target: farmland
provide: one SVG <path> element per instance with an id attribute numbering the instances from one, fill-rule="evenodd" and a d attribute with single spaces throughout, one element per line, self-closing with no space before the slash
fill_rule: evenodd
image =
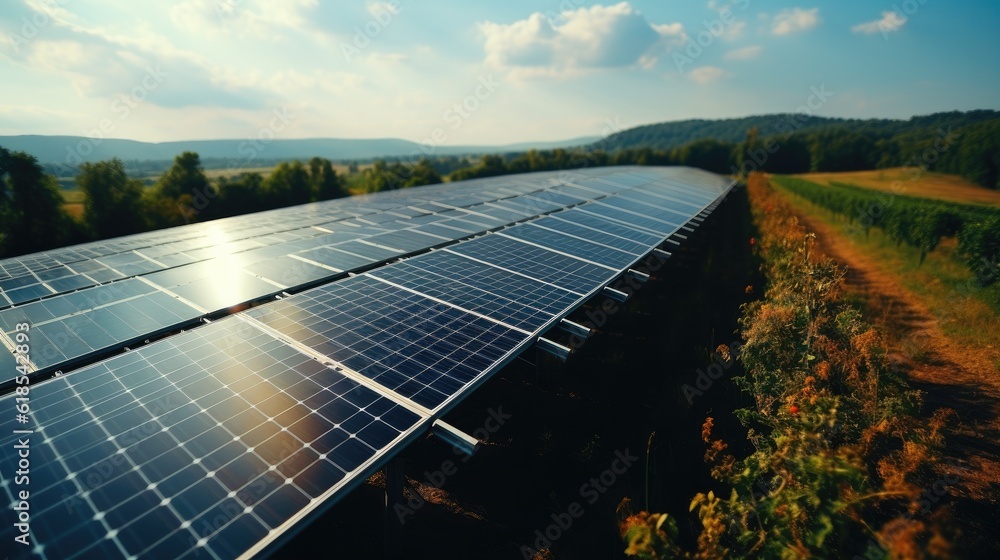
<path id="1" fill-rule="evenodd" d="M 922 170 L 918 168 L 899 168 L 833 173 L 822 172 L 792 175 L 794 177 L 804 179 L 821 185 L 846 184 L 897 194 L 956 202 L 980 204 L 1000 207 L 1000 191 L 983 188 L 959 176 Z"/>

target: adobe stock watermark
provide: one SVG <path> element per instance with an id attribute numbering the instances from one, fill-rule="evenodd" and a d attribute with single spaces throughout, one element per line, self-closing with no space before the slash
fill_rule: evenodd
<path id="1" fill-rule="evenodd" d="M 459 448 L 453 448 L 453 453 L 461 458 L 454 460 L 449 459 L 443 461 L 438 469 L 424 472 L 424 484 L 435 489 L 441 489 L 449 479 L 458 473 L 460 464 L 470 461 L 473 456 L 464 454 Z M 502 406 L 487 409 L 487 417 L 480 428 L 476 429 L 471 435 L 482 443 L 488 442 L 504 425 L 513 415 L 503 413 Z M 404 503 L 395 504 L 393 509 L 400 523 L 405 524 L 408 517 L 413 515 L 427 503 L 419 491 L 411 490 L 412 496 Z"/>
<path id="2" fill-rule="evenodd" d="M 922 6 L 926 4 L 928 0 L 904 0 L 901 5 L 893 4 L 889 13 L 891 17 L 882 19 L 878 23 L 878 28 L 884 40 L 888 41 L 891 35 L 908 22 L 909 18 L 918 12 Z"/>
<path id="3" fill-rule="evenodd" d="M 572 12 L 581 6 L 584 2 L 584 0 L 561 0 L 557 7 L 557 11 L 550 10 L 546 10 L 543 14 L 546 19 L 551 26 L 556 27 L 567 22 L 566 13 Z"/>
<path id="4" fill-rule="evenodd" d="M 619 115 L 612 119 L 607 117 L 604 121 L 604 126 L 601 131 L 601 140 L 593 143 L 590 149 L 582 148 L 571 153 L 570 169 L 560 170 L 557 177 L 559 181 L 566 183 L 578 179 L 585 179 L 590 178 L 576 175 L 573 170 L 587 168 L 594 164 L 599 165 L 603 163 L 597 159 L 596 153 L 600 152 L 606 155 L 620 145 L 620 133 L 627 128 L 622 124 Z"/>
<path id="5" fill-rule="evenodd" d="M 27 46 L 29 42 L 37 37 L 46 28 L 52 24 L 53 18 L 50 12 L 58 8 L 62 8 L 71 3 L 72 0 L 43 0 L 39 3 L 45 9 L 36 9 L 30 17 L 22 17 L 19 33 L 7 35 L 8 42 L 15 54 L 20 54 L 22 47 Z"/>
<path id="6" fill-rule="evenodd" d="M 441 116 L 442 120 L 449 124 L 450 131 L 457 131 L 490 99 L 504 83 L 493 78 L 493 73 L 485 76 L 479 75 L 477 84 L 468 95 L 455 102 L 448 108 L 444 110 Z M 416 148 L 405 158 L 400 161 L 404 169 L 401 173 L 390 172 L 389 185 L 390 190 L 397 188 L 411 176 L 413 168 L 417 165 L 422 158 L 434 155 L 438 147 L 448 141 L 449 133 L 444 127 L 438 126 L 431 130 L 428 137 L 418 143 Z"/>
<path id="7" fill-rule="evenodd" d="M 256 133 L 248 137 L 237 146 L 237 154 L 243 159 L 231 160 L 227 163 L 227 169 L 232 172 L 241 167 L 247 167 L 274 141 L 278 133 L 283 132 L 297 117 L 284 106 L 273 110 L 267 125 L 258 129 Z M 219 190 L 208 181 L 203 191 L 195 186 L 191 193 L 191 200 L 189 204 L 178 202 L 178 208 L 186 223 L 190 224 L 219 194 Z"/>
<path id="8" fill-rule="evenodd" d="M 552 523 L 543 529 L 539 529 L 534 532 L 535 539 L 530 546 L 522 545 L 521 550 L 523 558 L 530 560 L 540 553 L 544 549 L 548 549 L 567 532 L 571 529 L 572 525 L 586 513 L 585 506 L 590 506 L 596 503 L 618 480 L 640 458 L 632 455 L 627 447 L 624 451 L 617 450 L 610 466 L 595 477 L 582 484 L 578 491 L 581 501 L 571 502 L 564 511 L 551 514 Z"/>
<path id="9" fill-rule="evenodd" d="M 722 378 L 731 367 L 735 364 L 742 346 L 742 341 L 736 340 L 727 345 L 721 345 L 710 355 L 710 363 L 703 369 L 696 370 L 694 385 L 684 384 L 681 389 L 689 405 L 694 403 L 695 399 L 711 389 L 715 382 Z"/>
<path id="10" fill-rule="evenodd" d="M 597 330 L 601 328 L 616 314 L 625 306 L 612 298 L 605 298 L 600 307 L 587 310 L 584 314 L 587 319 L 580 321 L 583 325 L 592 330 Z M 632 269 L 649 276 L 663 267 L 667 259 L 654 251 Z M 631 296 L 641 287 L 642 282 L 632 274 L 626 273 L 609 287 Z M 568 345 L 573 351 L 585 345 L 586 337 L 575 333 L 570 336 Z"/>
<path id="11" fill-rule="evenodd" d="M 788 134 L 800 130 L 836 93 L 826 89 L 825 83 L 818 86 L 811 86 L 805 104 L 799 106 L 795 112 L 778 122 L 774 129 L 775 134 Z M 758 171 L 765 165 L 772 155 L 776 154 L 782 147 L 772 135 L 763 140 L 763 145 L 759 147 L 750 147 L 746 150 L 743 163 L 738 167 L 734 162 L 731 166 L 731 175 L 744 178 L 753 172 Z"/>
<path id="12" fill-rule="evenodd" d="M 160 87 L 169 75 L 158 64 L 145 66 L 145 73 L 136 85 L 126 92 L 118 94 L 110 104 L 110 112 L 117 116 L 117 122 L 123 122 L 145 101 L 150 94 Z M 60 165 L 60 174 L 82 165 L 107 136 L 116 130 L 115 120 L 106 117 L 99 120 L 93 129 L 83 131 L 85 136 L 74 145 L 66 145 L 65 165 Z"/>
<path id="13" fill-rule="evenodd" d="M 904 174 L 904 180 L 894 180 L 890 185 L 889 191 L 872 191 L 876 200 L 861 209 L 860 215 L 845 226 L 845 234 L 854 242 L 854 237 L 862 234 L 867 236 L 868 232 L 880 219 L 888 208 L 892 206 L 897 196 L 903 195 L 908 189 L 908 183 L 913 183 L 921 180 L 928 171 L 931 165 L 937 162 L 944 153 L 950 149 L 961 135 L 949 129 L 940 128 L 938 132 L 939 136 L 932 145 L 902 165 L 906 170 Z"/>
<path id="14" fill-rule="evenodd" d="M 350 44 L 342 41 L 339 48 L 347 63 L 351 63 L 353 57 L 358 56 L 378 38 L 388 26 L 392 24 L 396 17 L 402 13 L 402 7 L 397 0 L 369 4 L 370 19 L 362 26 L 354 26 L 355 33 Z"/>
<path id="15" fill-rule="evenodd" d="M 906 511 L 902 517 L 909 521 L 919 517 L 926 517 L 930 515 L 935 507 L 948 493 L 948 488 L 957 484 L 961 480 L 956 476 L 949 474 L 937 480 L 932 484 L 924 489 L 919 498 L 918 504 L 920 508 L 917 512 Z M 884 558 L 889 552 L 889 548 L 881 539 L 869 538 L 864 554 L 854 556 L 853 560 L 876 560 Z M 889 530 L 885 540 L 891 542 L 900 533 L 911 529 L 905 524 L 895 524 Z M 965 472 L 967 468 L 948 462 L 960 472 Z"/>
<path id="16" fill-rule="evenodd" d="M 686 66 L 690 66 L 719 38 L 725 33 L 728 28 L 737 22 L 736 14 L 727 6 L 720 10 L 717 18 L 703 20 L 702 24 L 704 28 L 693 36 L 689 36 L 687 43 L 684 47 L 683 52 L 677 51 L 673 52 L 672 57 L 678 72 L 683 73 Z M 737 0 L 733 3 L 741 12 L 746 10 L 750 5 L 750 0 Z"/>

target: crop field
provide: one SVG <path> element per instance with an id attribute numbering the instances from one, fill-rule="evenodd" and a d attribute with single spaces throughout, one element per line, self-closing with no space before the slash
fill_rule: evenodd
<path id="1" fill-rule="evenodd" d="M 925 171 L 914 167 L 848 172 L 827 172 L 800 174 L 792 176 L 823 185 L 845 184 L 909 196 L 938 199 L 955 202 L 980 204 L 1000 207 L 1000 191 L 985 189 L 959 176 Z"/>

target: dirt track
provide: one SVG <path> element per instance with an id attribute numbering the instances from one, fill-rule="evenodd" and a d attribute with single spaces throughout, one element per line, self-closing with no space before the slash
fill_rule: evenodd
<path id="1" fill-rule="evenodd" d="M 847 291 L 859 295 L 865 303 L 868 317 L 887 333 L 892 359 L 909 378 L 911 385 L 925 393 L 925 416 L 942 407 L 952 408 L 960 419 L 949 435 L 946 444 L 950 475 L 960 479 L 949 491 L 955 498 L 955 519 L 965 532 L 977 534 L 995 548 L 1000 524 L 996 509 L 1000 499 L 1000 382 L 995 368 L 988 357 L 974 349 L 964 348 L 944 335 L 936 319 L 915 295 L 904 287 L 898 277 L 886 271 L 875 261 L 860 251 L 843 235 L 827 224 L 798 212 L 801 223 L 816 234 L 821 250 L 848 269 L 845 281 Z M 922 358 L 918 361 L 909 359 L 905 350 L 917 348 Z"/>

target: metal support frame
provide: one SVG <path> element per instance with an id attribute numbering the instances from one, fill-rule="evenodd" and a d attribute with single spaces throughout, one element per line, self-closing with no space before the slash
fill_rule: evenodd
<path id="1" fill-rule="evenodd" d="M 385 484 L 385 560 L 396 560 L 402 557 L 402 521 L 397 514 L 397 506 L 404 505 L 403 485 L 404 477 L 402 459 L 398 457 L 394 457 L 384 466 Z"/>
<path id="2" fill-rule="evenodd" d="M 578 336 L 585 339 L 589 337 L 592 333 L 592 330 L 588 327 L 564 318 L 559 322 L 558 326 L 567 333 Z"/>
<path id="3" fill-rule="evenodd" d="M 474 455 L 479 448 L 481 443 L 478 439 L 439 419 L 432 424 L 431 433 L 465 455 L 470 457 Z"/>
<path id="4" fill-rule="evenodd" d="M 546 352 L 565 362 L 568 358 L 572 351 L 572 349 L 550 340 L 539 336 L 536 345 L 537 348 Z"/>
<path id="5" fill-rule="evenodd" d="M 629 294 L 611 287 L 607 285 L 603 290 L 603 294 L 608 297 L 615 300 L 623 303 L 627 301 L 629 297 Z"/>

